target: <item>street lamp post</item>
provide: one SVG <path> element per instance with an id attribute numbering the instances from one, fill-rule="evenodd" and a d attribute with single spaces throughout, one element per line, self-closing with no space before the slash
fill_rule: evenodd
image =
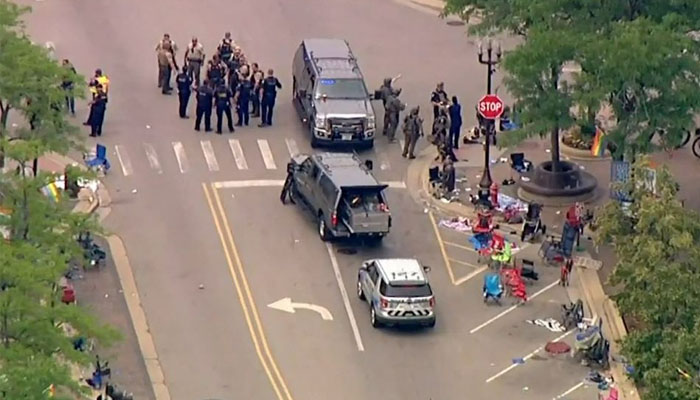
<path id="1" fill-rule="evenodd" d="M 489 190 L 492 184 L 492 180 L 490 170 L 490 150 L 491 136 L 495 134 L 495 120 L 487 119 L 476 113 L 480 124 L 484 129 L 485 133 L 484 150 L 484 168 L 481 179 L 479 183 L 480 193 L 480 198 L 487 198 Z M 487 66 L 487 94 L 492 94 L 492 74 L 496 71 L 495 66 L 501 61 L 502 53 L 500 43 L 495 43 L 492 39 L 488 39 L 485 51 L 482 43 L 479 44 L 478 53 L 478 59 L 480 64 Z"/>

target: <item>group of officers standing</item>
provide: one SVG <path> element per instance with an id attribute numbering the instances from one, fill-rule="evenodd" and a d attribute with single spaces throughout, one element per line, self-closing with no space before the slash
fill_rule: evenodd
<path id="1" fill-rule="evenodd" d="M 216 130 L 218 134 L 222 133 L 223 118 L 226 118 L 229 131 L 234 132 L 232 109 L 235 105 L 237 116 L 236 126 L 248 126 L 250 118 L 261 117 L 260 127 L 271 126 L 277 91 L 283 87 L 271 68 L 265 74 L 257 63 L 249 64 L 240 46 L 235 43 L 228 31 L 217 47 L 216 52 L 206 64 L 204 47 L 194 36 L 185 51 L 183 68 L 179 69 L 176 62 L 177 46 L 166 32 L 156 47 L 158 63 L 158 85 L 164 95 L 171 94 L 172 90 L 170 82 L 173 71 L 180 71 L 176 77 L 179 100 L 179 117 L 188 119 L 187 108 L 190 96 L 194 90 L 197 103 L 196 110 L 195 130 L 200 131 L 203 119 L 206 133 L 211 131 L 211 114 L 215 105 L 217 119 Z M 201 70 L 205 66 L 205 78 L 200 84 Z"/>

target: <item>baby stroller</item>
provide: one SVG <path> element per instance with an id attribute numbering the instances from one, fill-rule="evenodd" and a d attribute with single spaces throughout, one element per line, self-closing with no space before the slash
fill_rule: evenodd
<path id="1" fill-rule="evenodd" d="M 588 366 L 597 366 L 603 369 L 609 369 L 609 360 L 610 344 L 608 340 L 603 337 L 602 330 L 602 320 L 597 324 L 589 327 L 576 334 L 573 352 L 573 357 L 577 360 Z"/>
<path id="2" fill-rule="evenodd" d="M 568 305 L 563 304 L 561 307 L 562 317 L 562 325 L 568 330 L 575 328 L 579 324 L 583 322 L 584 316 L 583 303 L 580 299 L 575 303 L 571 303 Z"/>
<path id="3" fill-rule="evenodd" d="M 544 241 L 543 241 L 538 252 L 539 256 L 546 261 L 549 265 L 557 265 L 565 262 L 566 257 L 562 248 L 562 244 L 560 240 L 556 240 L 555 238 L 551 236 Z"/>
<path id="4" fill-rule="evenodd" d="M 487 303 L 491 298 L 496 304 L 500 305 L 500 300 L 502 296 L 503 292 L 503 286 L 499 275 L 495 274 L 489 274 L 484 277 L 483 292 L 484 303 Z"/>
<path id="5" fill-rule="evenodd" d="M 528 206 L 526 215 L 524 219 L 521 236 L 521 241 L 525 242 L 526 241 L 534 242 L 542 235 L 546 235 L 546 225 L 543 224 L 541 220 L 541 214 L 542 204 L 530 203 Z"/>

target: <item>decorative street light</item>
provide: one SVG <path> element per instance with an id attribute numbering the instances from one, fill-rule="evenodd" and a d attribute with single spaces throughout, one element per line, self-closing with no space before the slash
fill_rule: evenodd
<path id="1" fill-rule="evenodd" d="M 495 120 L 491 119 L 486 119 L 477 112 L 478 123 L 485 133 L 484 150 L 484 168 L 481 179 L 479 183 L 479 194 L 480 198 L 485 199 L 488 195 L 488 191 L 492 184 L 492 180 L 490 170 L 490 144 L 492 140 L 492 135 L 495 135 Z M 487 66 L 487 94 L 492 94 L 492 75 L 496 70 L 495 66 L 501 61 L 502 53 L 500 43 L 488 38 L 485 51 L 482 43 L 479 44 L 478 51 L 478 60 L 480 64 Z"/>

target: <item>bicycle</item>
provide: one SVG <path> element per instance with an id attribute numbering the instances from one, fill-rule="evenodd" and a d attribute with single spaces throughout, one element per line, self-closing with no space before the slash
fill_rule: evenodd
<path id="1" fill-rule="evenodd" d="M 698 158 L 700 158 L 700 128 L 699 128 L 695 130 L 695 138 L 692 144 L 692 151 L 694 155 Z"/>

